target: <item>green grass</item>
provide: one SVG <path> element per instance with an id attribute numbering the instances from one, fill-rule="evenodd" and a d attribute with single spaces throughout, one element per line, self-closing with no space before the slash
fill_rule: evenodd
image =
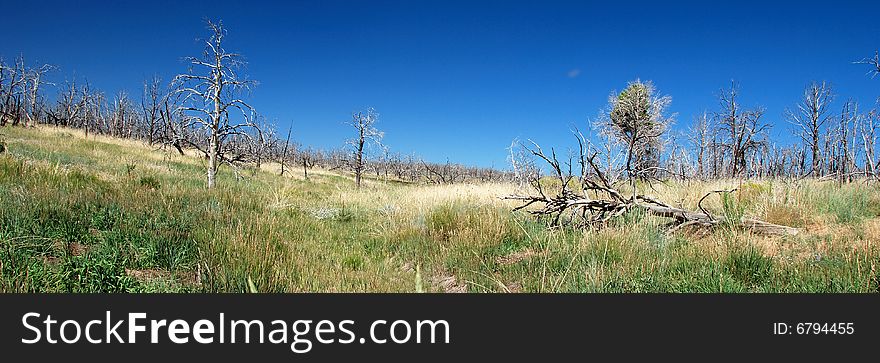
<path id="1" fill-rule="evenodd" d="M 863 220 L 880 216 L 880 202 L 875 191 L 876 185 L 861 186 L 857 185 L 846 188 L 841 188 L 834 184 L 828 183 L 810 191 L 816 194 L 814 198 L 819 201 L 817 205 L 819 212 L 835 216 L 837 223 L 848 224 L 863 221 Z"/>
<path id="2" fill-rule="evenodd" d="M 370 180 L 362 191 L 353 190 L 351 177 L 315 170 L 308 180 L 267 171 L 241 171 L 242 179 L 225 167 L 214 190 L 205 189 L 202 159 L 159 152 L 133 142 L 87 137 L 69 130 L 4 128 L 5 152 L 0 153 L 0 292 L 348 292 L 400 292 L 464 290 L 482 292 L 879 292 L 880 240 L 880 195 L 874 186 L 807 183 L 800 185 L 749 183 L 744 192 L 705 202 L 717 216 L 767 215 L 797 223 L 805 232 L 796 237 L 764 238 L 731 227 L 699 239 L 690 233 L 665 234 L 664 221 L 633 209 L 601 231 L 584 231 L 567 228 L 546 229 L 544 224 L 523 213 L 510 213 L 511 205 L 496 199 L 509 186 L 425 186 Z M 695 189 L 693 185 L 660 186 L 675 195 Z M 685 202 L 693 206 L 697 199 L 690 195 Z"/>

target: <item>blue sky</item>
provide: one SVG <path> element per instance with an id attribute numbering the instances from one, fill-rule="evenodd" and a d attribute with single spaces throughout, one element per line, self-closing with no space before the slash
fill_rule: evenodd
<path id="1" fill-rule="evenodd" d="M 828 80 L 839 94 L 836 107 L 850 96 L 869 108 L 880 94 L 880 80 L 866 76 L 867 67 L 851 64 L 880 48 L 880 4 L 804 1 L 769 4 L 761 2 L 679 2 L 673 5 L 632 1 L 617 5 L 612 2 L 411 1 L 211 2 L 122 1 L 117 3 L 8 1 L 1 7 L 7 15 L 0 24 L 0 53 L 7 61 L 21 53 L 31 62 L 49 62 L 62 68 L 54 76 L 56 83 L 77 75 L 110 94 L 122 89 L 139 97 L 143 79 L 157 73 L 166 80 L 187 69 L 181 57 L 200 54 L 202 47 L 195 39 L 206 36 L 203 18 L 222 19 L 229 32 L 227 49 L 243 53 L 250 63 L 246 73 L 260 83 L 249 100 L 263 114 L 277 121 L 282 130 L 292 122 L 296 141 L 324 149 L 340 146 L 350 133 L 343 123 L 352 112 L 372 105 L 380 114 L 379 128 L 386 132 L 385 145 L 404 153 L 414 152 L 433 162 L 451 161 L 484 166 L 505 167 L 505 149 L 513 138 L 531 138 L 545 145 L 571 146 L 570 126 L 584 127 L 606 104 L 609 93 L 635 79 L 652 80 L 661 92 L 672 96 L 671 111 L 678 114 L 675 129 L 684 129 L 698 112 L 717 109 L 716 93 L 733 79 L 739 81 L 745 106 L 765 106 L 766 120 L 775 125 L 771 135 L 781 143 L 792 142 L 791 127 L 783 119 L 784 108 L 793 106 L 809 80 Z"/>

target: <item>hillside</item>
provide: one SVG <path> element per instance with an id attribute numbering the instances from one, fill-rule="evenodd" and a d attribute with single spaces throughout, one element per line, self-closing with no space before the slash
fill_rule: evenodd
<path id="1" fill-rule="evenodd" d="M 260 171 L 221 169 L 216 189 L 205 189 L 203 160 L 150 148 L 140 142 L 90 135 L 74 129 L 5 127 L 0 129 L 6 148 L 0 157 L 0 292 L 165 292 L 188 291 L 221 292 L 393 292 L 433 291 L 438 292 L 739 292 L 877 292 L 880 287 L 880 193 L 874 185 L 810 181 L 797 184 L 777 181 L 747 182 L 737 192 L 734 206 L 722 206 L 718 200 L 706 204 L 713 210 L 728 213 L 732 211 L 800 228 L 798 236 L 765 237 L 734 229 L 720 230 L 711 235 L 684 233 L 666 234 L 661 220 L 633 211 L 599 232 L 548 228 L 526 214 L 509 211 L 514 205 L 497 198 L 516 191 L 513 185 L 489 184 L 426 185 L 369 179 L 361 190 L 355 190 L 350 176 L 315 169 L 306 180 L 298 169 L 279 177 L 278 165 L 266 164 Z M 735 182 L 689 182 L 657 184 L 655 194 L 668 201 L 691 207 L 706 192 Z"/>

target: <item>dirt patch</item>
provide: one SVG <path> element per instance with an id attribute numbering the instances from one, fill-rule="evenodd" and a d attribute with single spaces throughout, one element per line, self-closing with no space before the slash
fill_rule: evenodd
<path id="1" fill-rule="evenodd" d="M 536 252 L 530 249 L 524 249 L 526 250 L 514 252 L 510 254 L 503 256 L 498 256 L 496 259 L 497 264 L 506 265 L 514 264 L 533 257 L 537 256 L 541 256 L 545 255 L 545 252 Z"/>

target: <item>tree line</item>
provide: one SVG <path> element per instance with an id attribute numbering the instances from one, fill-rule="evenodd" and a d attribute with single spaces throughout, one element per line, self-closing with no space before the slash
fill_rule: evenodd
<path id="1" fill-rule="evenodd" d="M 348 123 L 354 136 L 337 149 L 317 150 L 291 140 L 292 130 L 283 131 L 246 101 L 257 82 L 242 76 L 243 56 L 224 49 L 226 32 L 221 22 L 206 21 L 208 33 L 201 56 L 185 58 L 189 67 L 166 83 L 156 75 L 143 82 L 139 98 L 124 91 L 109 95 L 84 81 L 70 80 L 57 85 L 48 80 L 59 68 L 49 64 L 28 65 L 22 55 L 7 63 L 0 57 L 0 126 L 33 126 L 39 124 L 81 129 L 86 133 L 143 140 L 148 145 L 184 154 L 186 150 L 195 150 L 206 159 L 206 184 L 213 188 L 219 167 L 227 166 L 237 171 L 270 162 L 280 163 L 280 174 L 300 170 L 306 179 L 313 167 L 353 173 L 358 188 L 366 176 L 377 179 L 444 184 L 474 181 L 513 181 L 524 185 L 546 171 L 537 165 L 531 146 L 515 140 L 509 149 L 509 169 L 482 168 L 450 163 L 428 163 L 416 156 L 391 151 L 382 141 L 383 133 L 377 128 L 379 113 L 371 108 L 353 113 Z M 635 80 L 621 92 L 612 92 L 600 117 L 590 123 L 587 138 L 577 130 L 578 141 L 593 155 L 607 179 L 629 181 L 676 178 L 687 179 L 755 178 L 815 178 L 851 181 L 858 178 L 877 179 L 880 162 L 877 156 L 878 108 L 864 110 L 855 100 L 845 99 L 836 109 L 833 102 L 840 97 L 828 81 L 809 82 L 798 102 L 788 107 L 782 116 L 798 141 L 783 146 L 769 138 L 770 125 L 764 107 L 742 104 L 740 86 L 735 82 L 717 92 L 718 105 L 695 116 L 685 132 L 670 132 L 674 117 L 667 112 L 672 97 L 661 95 L 650 81 Z M 876 52 L 874 57 L 855 62 L 870 67 L 871 77 L 880 74 L 880 58 Z M 58 90 L 54 101 L 49 101 L 45 94 L 51 86 Z M 570 170 L 575 152 L 568 152 Z"/>
<path id="2" fill-rule="evenodd" d="M 796 180 L 811 178 L 849 182 L 856 179 L 877 180 L 880 161 L 877 156 L 877 142 L 880 111 L 876 106 L 865 111 L 854 99 L 845 99 L 835 110 L 833 101 L 838 97 L 830 83 L 816 81 L 808 83 L 797 103 L 785 109 L 782 119 L 786 121 L 782 130 L 791 132 L 795 140 L 785 145 L 773 141 L 769 135 L 773 124 L 767 120 L 766 110 L 759 106 L 744 105 L 741 101 L 741 88 L 735 81 L 717 93 L 718 103 L 714 110 L 700 112 L 685 130 L 676 132 L 670 130 L 675 117 L 667 111 L 672 97 L 658 93 L 652 82 L 637 80 L 629 83 L 623 91 L 611 93 L 607 106 L 590 125 L 590 138 L 575 130 L 575 135 L 587 152 L 595 157 L 603 172 L 613 183 L 626 180 L 634 191 L 634 182 L 667 179 L 749 179 L 784 178 Z M 535 146 L 516 142 L 511 147 L 511 159 L 515 174 L 525 182 L 536 171 L 532 158 L 542 160 L 533 153 Z M 871 64 L 873 75 L 880 71 L 880 61 L 876 57 L 858 62 Z M 567 164 L 571 169 L 572 159 L 579 157 L 576 151 L 569 151 Z M 516 166 L 527 166 L 531 172 L 523 173 Z"/>
<path id="3" fill-rule="evenodd" d="M 195 150 L 206 159 L 206 183 L 209 188 L 215 186 L 218 168 L 228 166 L 237 172 L 244 168 L 258 168 L 265 162 L 280 163 L 280 175 L 300 169 L 304 177 L 309 179 L 309 169 L 316 168 L 354 173 L 356 187 L 361 187 L 363 177 L 371 176 L 376 179 L 445 184 L 472 181 L 500 181 L 510 179 L 510 173 L 492 168 L 474 167 L 451 163 L 429 163 L 416 156 L 394 152 L 381 143 L 383 133 L 376 128 L 379 114 L 373 108 L 353 113 L 348 123 L 355 136 L 337 149 L 319 150 L 291 141 L 292 128 L 287 130 L 284 138 L 276 125 L 249 104 L 246 99 L 258 82 L 246 78 L 240 72 L 246 63 L 241 54 L 225 50 L 226 30 L 221 22 L 206 21 L 208 34 L 201 57 L 185 57 L 188 66 L 186 71 L 175 76 L 167 84 L 158 75 L 143 81 L 141 95 L 137 99 L 124 90 L 110 96 L 85 81 L 70 80 L 58 85 L 47 81 L 47 75 L 57 71 L 57 67 L 47 64 L 36 66 L 26 64 L 24 56 L 19 56 L 9 65 L 0 57 L 0 126 L 34 126 L 39 124 L 80 129 L 86 133 L 141 140 L 151 146 L 182 154 L 187 150 Z M 58 94 L 53 103 L 45 97 L 47 88 L 57 86 Z"/>

